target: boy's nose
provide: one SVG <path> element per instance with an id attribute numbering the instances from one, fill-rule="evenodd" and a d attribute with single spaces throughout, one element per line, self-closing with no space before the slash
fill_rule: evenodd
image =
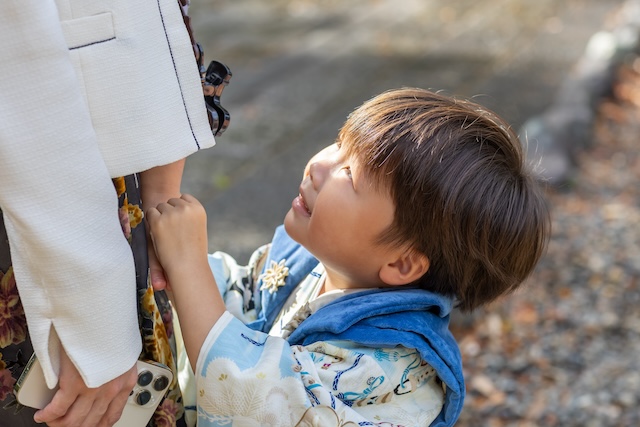
<path id="1" fill-rule="evenodd" d="M 311 180 L 313 186 L 317 191 L 321 187 L 324 177 L 326 169 L 321 162 L 315 161 L 310 163 L 309 168 L 309 176 Z"/>

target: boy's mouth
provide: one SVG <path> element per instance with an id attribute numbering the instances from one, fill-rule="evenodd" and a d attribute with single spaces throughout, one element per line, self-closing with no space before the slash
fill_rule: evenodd
<path id="1" fill-rule="evenodd" d="M 304 198 L 300 192 L 299 195 L 299 196 L 302 203 L 305 209 L 306 209 L 308 214 L 311 215 L 311 211 L 308 206 L 305 199 Z"/>

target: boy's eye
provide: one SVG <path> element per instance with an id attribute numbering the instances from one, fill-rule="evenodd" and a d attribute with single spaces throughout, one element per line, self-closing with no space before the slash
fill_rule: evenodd
<path id="1" fill-rule="evenodd" d="M 346 166 L 344 167 L 343 168 L 343 169 L 347 174 L 349 177 L 350 178 L 352 178 L 352 174 L 350 166 Z"/>

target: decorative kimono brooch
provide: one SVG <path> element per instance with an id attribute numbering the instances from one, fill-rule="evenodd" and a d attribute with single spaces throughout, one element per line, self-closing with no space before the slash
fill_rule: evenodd
<path id="1" fill-rule="evenodd" d="M 285 285 L 285 280 L 289 273 L 289 268 L 285 266 L 286 258 L 277 263 L 272 260 L 269 268 L 263 273 L 258 278 L 263 281 L 260 290 L 268 290 L 271 295 L 278 290 L 278 288 Z"/>

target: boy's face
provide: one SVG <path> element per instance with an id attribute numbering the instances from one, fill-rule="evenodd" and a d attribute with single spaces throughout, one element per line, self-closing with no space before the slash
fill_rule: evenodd
<path id="1" fill-rule="evenodd" d="M 306 166 L 303 179 L 299 189 L 299 196 L 294 199 L 284 222 L 288 234 L 318 258 L 324 265 L 329 274 L 333 273 L 339 287 L 371 287 L 381 285 L 378 275 L 380 266 L 388 259 L 389 249 L 375 243 L 380 234 L 392 224 L 395 207 L 390 195 L 372 187 L 355 159 L 346 157 L 345 150 L 338 144 L 332 144 L 313 156 Z"/>

